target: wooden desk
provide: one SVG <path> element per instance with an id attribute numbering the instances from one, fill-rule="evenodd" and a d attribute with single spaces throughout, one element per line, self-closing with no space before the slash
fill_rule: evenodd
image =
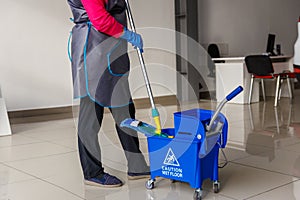
<path id="1" fill-rule="evenodd" d="M 221 58 L 211 59 L 214 61 L 222 60 L 225 63 L 215 63 L 216 69 L 216 95 L 217 101 L 222 101 L 227 94 L 238 86 L 242 86 L 244 89 L 243 93 L 239 95 L 235 98 L 230 101 L 232 103 L 245 104 L 249 104 L 248 100 L 250 84 L 251 76 L 248 72 L 244 61 L 245 57 L 229 57 L 225 58 Z M 291 62 L 291 56 L 275 56 L 270 58 L 273 60 L 274 73 L 279 73 L 285 70 L 289 70 L 293 71 L 293 66 Z M 259 101 L 259 84 L 255 80 L 253 87 L 252 99 L 251 103 Z M 275 83 L 273 82 L 270 83 L 266 81 L 265 86 L 267 89 L 265 90 L 267 96 L 274 96 L 275 92 Z M 287 89 L 283 88 L 282 91 L 282 96 L 288 96 Z M 285 85 L 282 86 L 285 87 Z"/>

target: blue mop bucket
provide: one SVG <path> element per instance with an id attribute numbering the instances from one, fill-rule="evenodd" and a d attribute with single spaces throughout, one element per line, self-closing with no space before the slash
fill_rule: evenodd
<path id="1" fill-rule="evenodd" d="M 218 155 L 220 147 L 224 148 L 226 145 L 228 124 L 226 119 L 223 114 L 219 114 L 218 119 L 223 125 L 221 133 L 216 135 L 217 139 L 214 144 L 211 142 L 211 138 L 206 138 L 205 124 L 209 122 L 214 112 L 209 110 L 196 109 L 195 109 L 174 113 L 174 120 L 175 128 L 163 129 L 163 132 L 175 137 L 173 138 L 164 138 L 155 135 L 147 138 L 151 173 L 151 179 L 155 179 L 155 177 L 162 177 L 170 179 L 189 183 L 192 188 L 201 188 L 203 180 L 209 178 L 212 180 L 218 180 Z M 204 143 L 212 148 L 205 148 L 209 150 L 204 153 L 205 155 L 200 154 L 201 147 Z"/>

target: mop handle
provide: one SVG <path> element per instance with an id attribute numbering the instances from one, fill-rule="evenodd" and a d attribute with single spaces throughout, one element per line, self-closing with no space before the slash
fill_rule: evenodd
<path id="1" fill-rule="evenodd" d="M 234 90 L 230 93 L 230 94 L 226 96 L 227 101 L 230 101 L 231 100 L 241 92 L 243 91 L 243 87 L 239 86 Z"/>
<path id="2" fill-rule="evenodd" d="M 157 110 L 155 105 L 152 91 L 149 80 L 145 65 L 144 59 L 142 54 L 139 48 L 137 46 L 137 52 L 139 59 L 142 71 L 146 86 L 152 109 L 152 116 L 156 125 L 156 134 L 160 135 L 161 133 L 161 124 L 158 110 Z M 136 31 L 132 15 L 130 7 L 129 2 L 128 0 L 125 0 L 127 13 L 132 31 L 136 33 Z"/>
<path id="3" fill-rule="evenodd" d="M 147 91 L 149 96 L 152 109 L 152 110 L 156 110 L 156 107 L 154 102 L 152 90 L 150 85 L 148 76 L 145 65 L 144 59 L 142 54 L 139 48 L 137 46 L 137 51 L 139 59 L 140 64 L 142 69 L 143 76 L 146 84 Z M 132 31 L 136 33 L 136 31 L 132 15 L 130 7 L 129 2 L 128 0 L 125 0 L 126 3 L 127 13 L 129 20 Z"/>
<path id="4" fill-rule="evenodd" d="M 223 107 L 227 102 L 231 100 L 236 96 L 243 91 L 243 87 L 239 86 L 234 90 L 228 95 L 227 95 L 225 99 L 223 99 L 219 106 L 217 108 L 213 116 L 210 121 L 209 125 L 207 127 L 207 131 L 210 131 L 213 124 L 215 120 L 219 114 Z"/>

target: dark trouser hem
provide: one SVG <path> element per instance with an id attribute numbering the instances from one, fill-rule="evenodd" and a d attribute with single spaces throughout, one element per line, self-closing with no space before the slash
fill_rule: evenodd
<path id="1" fill-rule="evenodd" d="M 85 147 L 80 138 L 78 138 L 78 146 L 80 158 L 80 160 L 83 172 L 84 178 L 84 179 L 88 179 L 99 176 L 104 173 L 104 169 L 102 166 L 102 165 L 101 161 L 97 160 L 94 156 L 89 153 L 89 152 Z"/>

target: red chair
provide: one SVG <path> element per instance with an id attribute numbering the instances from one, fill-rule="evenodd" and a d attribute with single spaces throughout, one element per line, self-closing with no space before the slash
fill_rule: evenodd
<path id="1" fill-rule="evenodd" d="M 264 80 L 266 79 L 273 80 L 277 80 L 276 82 L 275 99 L 274 106 L 278 106 L 278 100 L 280 99 L 281 91 L 281 86 L 284 80 L 286 80 L 288 85 L 289 93 L 291 99 L 292 97 L 292 90 L 290 82 L 290 78 L 295 78 L 295 74 L 290 72 L 285 72 L 278 74 L 274 74 L 274 71 L 272 62 L 269 56 L 267 55 L 248 55 L 250 56 L 246 56 L 245 61 L 248 72 L 251 74 L 251 78 L 249 96 L 249 103 L 251 103 L 252 96 L 253 84 L 255 79 L 259 79 L 261 81 L 262 91 L 264 100 L 264 102 L 266 98 L 265 95 Z"/>

